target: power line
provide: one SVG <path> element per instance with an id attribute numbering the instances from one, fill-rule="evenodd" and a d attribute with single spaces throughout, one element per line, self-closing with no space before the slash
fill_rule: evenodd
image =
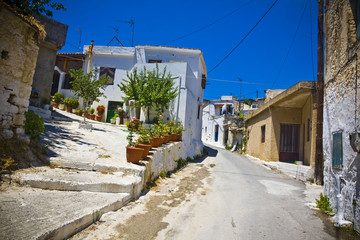
<path id="1" fill-rule="evenodd" d="M 309 3 L 310 15 L 310 38 L 311 56 L 312 71 L 313 75 L 313 81 L 315 81 L 315 75 L 314 64 L 313 49 L 313 45 L 312 28 L 312 15 L 311 4 L 311 0 L 309 0 L 310 4 Z"/>
<path id="2" fill-rule="evenodd" d="M 240 82 L 241 81 L 237 81 L 227 80 L 217 79 L 207 78 L 207 80 L 212 81 L 227 82 L 231 83 L 235 83 L 240 84 Z M 243 84 L 258 85 L 273 85 L 271 84 L 261 83 L 247 82 L 241 82 Z M 281 85 L 276 85 L 274 86 L 283 87 L 287 87 L 289 86 Z"/>
<path id="3" fill-rule="evenodd" d="M 202 27 L 187 34 L 183 35 L 182 36 L 172 40 L 166 42 L 160 45 L 164 45 L 169 43 L 174 42 L 187 37 L 203 30 L 209 27 L 226 18 L 233 14 L 253 1 L 254 0 L 250 0 L 238 8 L 232 11 L 224 16 L 219 18 L 212 22 Z"/>
<path id="4" fill-rule="evenodd" d="M 245 37 L 241 39 L 239 43 L 225 56 L 222 60 L 211 69 L 208 73 L 210 73 L 214 70 L 228 57 L 233 53 L 236 49 L 250 34 L 257 26 L 267 14 L 273 7 L 278 1 L 279 0 L 275 0 L 273 4 L 271 6 L 265 13 L 252 28 L 245 36 Z"/>
<path id="5" fill-rule="evenodd" d="M 292 41 L 282 64 L 278 73 L 276 77 L 273 82 L 272 86 L 274 86 L 275 83 L 278 79 L 282 71 L 287 59 L 292 48 L 293 44 L 295 40 L 299 29 L 303 18 L 304 16 L 305 11 L 308 4 L 308 1 L 306 1 L 305 6 L 302 13 L 300 20 L 298 24 L 294 35 Z"/>

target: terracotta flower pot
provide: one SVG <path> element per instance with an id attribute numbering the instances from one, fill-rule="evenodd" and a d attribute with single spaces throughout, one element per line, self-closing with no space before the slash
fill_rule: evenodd
<path id="1" fill-rule="evenodd" d="M 89 115 L 89 113 L 84 113 L 84 117 L 87 118 L 89 118 L 90 113 Z"/>
<path id="2" fill-rule="evenodd" d="M 97 115 L 94 114 L 90 114 L 90 118 L 91 120 L 95 120 L 95 116 Z"/>
<path id="3" fill-rule="evenodd" d="M 139 161 L 142 157 L 144 151 L 145 150 L 141 148 L 129 147 L 127 145 L 126 150 L 126 154 L 127 162 L 138 163 Z"/>
<path id="4" fill-rule="evenodd" d="M 175 134 L 176 136 L 175 141 L 181 141 L 182 139 L 182 134 Z"/>
<path id="5" fill-rule="evenodd" d="M 164 136 L 160 136 L 161 142 L 161 144 L 166 144 L 166 138 Z"/>
<path id="6" fill-rule="evenodd" d="M 142 155 L 142 158 L 148 157 L 147 156 L 152 146 L 147 144 L 136 144 L 137 149 L 138 148 L 140 148 L 144 149 L 144 151 Z"/>
<path id="7" fill-rule="evenodd" d="M 175 133 L 171 133 L 170 137 L 171 135 L 170 140 L 171 141 L 176 141 L 177 137 Z"/>
<path id="8" fill-rule="evenodd" d="M 72 112 L 72 108 L 70 106 L 66 106 L 66 111 L 71 113 Z"/>
<path id="9" fill-rule="evenodd" d="M 157 147 L 161 145 L 162 143 L 161 138 L 159 137 L 153 137 L 152 139 L 153 141 L 151 145 L 153 146 L 151 147 Z"/>
<path id="10" fill-rule="evenodd" d="M 165 143 L 168 143 L 170 140 L 170 135 L 164 135 L 165 139 Z"/>
<path id="11" fill-rule="evenodd" d="M 55 102 L 52 102 L 53 109 L 54 108 L 58 108 L 58 106 L 59 104 Z"/>
<path id="12" fill-rule="evenodd" d="M 102 117 L 103 116 L 95 116 L 96 121 L 101 121 Z"/>

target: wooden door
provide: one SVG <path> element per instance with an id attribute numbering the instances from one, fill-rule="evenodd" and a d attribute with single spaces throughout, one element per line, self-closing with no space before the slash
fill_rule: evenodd
<path id="1" fill-rule="evenodd" d="M 299 136 L 300 130 L 300 125 L 298 124 L 281 124 L 280 127 L 280 146 L 279 157 L 279 161 L 293 163 L 299 160 L 299 150 L 300 134 Z"/>

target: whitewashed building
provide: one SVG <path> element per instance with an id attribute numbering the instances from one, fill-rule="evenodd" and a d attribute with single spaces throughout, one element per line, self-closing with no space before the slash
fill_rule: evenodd
<path id="1" fill-rule="evenodd" d="M 206 101 L 203 108 L 202 123 L 202 141 L 216 146 L 223 147 L 227 144 L 231 146 L 234 144 L 239 143 L 242 139 L 242 134 L 237 124 L 234 125 L 234 123 L 239 121 L 233 121 L 239 119 L 238 115 L 234 115 L 235 111 L 235 106 L 239 106 L 239 102 L 236 97 L 230 96 L 223 96 L 217 100 L 210 100 Z"/>
<path id="2" fill-rule="evenodd" d="M 202 51 L 198 49 L 181 48 L 157 46 L 143 45 L 144 46 L 128 47 L 100 46 L 93 46 L 90 62 L 88 52 L 89 46 L 84 46 L 84 53 L 86 54 L 84 66 L 85 73 L 89 65 L 91 70 L 98 67 L 100 75 L 108 76 L 112 79 L 105 88 L 105 94 L 106 98 L 102 97 L 99 102 L 95 102 L 92 107 L 96 108 L 98 104 L 106 107 L 104 120 L 108 121 L 114 113 L 114 109 L 120 104 L 131 117 L 135 116 L 135 109 L 123 102 L 123 94 L 117 85 L 127 78 L 127 72 L 131 72 L 136 67 L 139 71 L 146 67 L 146 70 L 153 70 L 157 63 L 161 72 L 166 67 L 166 72 L 170 72 L 174 79 L 175 85 L 178 89 L 179 93 L 177 97 L 171 103 L 169 109 L 164 115 L 165 120 L 170 120 L 181 121 L 186 129 L 183 133 L 184 152 L 184 156 L 193 156 L 200 153 L 203 146 L 201 140 L 201 107 L 203 103 L 203 95 L 207 73 Z M 146 109 L 141 110 L 140 120 L 145 120 L 146 113 Z M 155 112 L 151 112 L 150 119 L 156 116 Z"/>

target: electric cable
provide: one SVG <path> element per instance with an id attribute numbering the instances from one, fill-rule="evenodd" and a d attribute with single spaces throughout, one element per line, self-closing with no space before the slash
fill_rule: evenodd
<path id="1" fill-rule="evenodd" d="M 160 45 L 165 45 L 169 43 L 177 41 L 187 37 L 201 31 L 217 23 L 233 14 L 253 1 L 254 0 L 250 0 L 238 8 L 225 15 L 224 16 L 219 18 L 212 22 L 191 32 L 187 34 L 182 35 L 182 36 L 172 40 L 166 42 Z"/>
<path id="2" fill-rule="evenodd" d="M 208 74 L 212 72 L 214 70 L 223 62 L 235 51 L 237 47 L 241 45 L 241 44 L 250 34 L 257 26 L 268 13 L 274 6 L 278 1 L 279 0 L 275 0 L 274 2 L 261 18 L 258 21 L 252 28 L 237 44 L 222 60 L 218 63 L 209 71 L 208 70 Z"/>
<path id="3" fill-rule="evenodd" d="M 231 83 L 244 84 L 259 85 L 273 85 L 271 84 L 262 83 L 246 82 L 242 82 L 229 80 L 217 79 L 207 78 L 207 80 L 212 81 L 227 82 Z M 275 86 L 282 87 L 286 87 L 288 86 L 282 85 L 276 85 Z"/>
<path id="4" fill-rule="evenodd" d="M 305 6 L 302 13 L 300 20 L 298 24 L 294 35 L 291 43 L 289 48 L 283 61 L 279 71 L 274 80 L 272 86 L 273 87 L 278 79 L 282 71 L 288 57 L 293 45 L 297 35 L 299 29 L 303 18 L 304 16 L 305 11 L 308 4 L 308 1 L 306 1 Z"/>

